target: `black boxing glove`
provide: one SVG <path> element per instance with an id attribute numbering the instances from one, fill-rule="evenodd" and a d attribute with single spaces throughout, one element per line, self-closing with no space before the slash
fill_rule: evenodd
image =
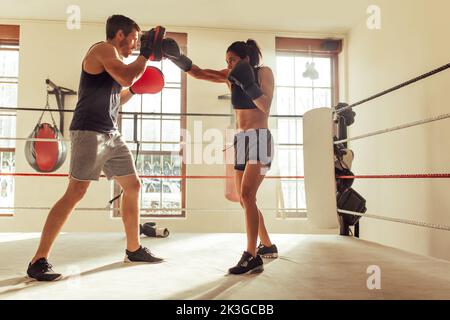
<path id="1" fill-rule="evenodd" d="M 238 86 L 253 100 L 259 98 L 263 93 L 256 81 L 253 69 L 251 65 L 247 61 L 243 59 L 236 63 L 233 69 L 229 73 L 228 80 Z"/>
<path id="2" fill-rule="evenodd" d="M 162 45 L 162 50 L 164 57 L 168 58 L 170 60 L 181 69 L 186 72 L 190 71 L 192 68 L 192 62 L 188 57 L 181 53 L 181 51 L 176 41 L 170 38 L 167 38 L 163 40 Z"/>

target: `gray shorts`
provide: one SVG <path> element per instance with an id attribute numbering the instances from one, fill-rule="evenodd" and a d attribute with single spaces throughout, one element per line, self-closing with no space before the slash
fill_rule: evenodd
<path id="1" fill-rule="evenodd" d="M 106 134 L 93 131 L 81 130 L 70 130 L 71 144 L 70 176 L 76 180 L 89 181 L 98 181 L 102 170 L 110 181 L 114 177 L 137 174 L 132 154 L 119 132 L 117 131 L 110 134 Z"/>

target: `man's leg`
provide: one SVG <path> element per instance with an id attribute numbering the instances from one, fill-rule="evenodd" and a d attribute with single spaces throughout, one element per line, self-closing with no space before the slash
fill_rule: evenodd
<path id="1" fill-rule="evenodd" d="M 139 227 L 139 197 L 141 184 L 139 178 L 135 175 L 126 175 L 128 176 L 115 177 L 116 182 L 123 188 L 123 195 L 121 203 L 121 213 L 127 240 L 127 250 L 132 252 L 137 250 L 140 248 Z"/>
<path id="2" fill-rule="evenodd" d="M 32 264 L 40 258 L 48 258 L 52 246 L 56 238 L 69 215 L 73 210 L 77 203 L 82 199 L 91 181 L 79 181 L 71 178 L 66 191 L 62 198 L 54 205 L 50 211 L 43 229 L 39 246 L 35 255 L 32 260 Z"/>

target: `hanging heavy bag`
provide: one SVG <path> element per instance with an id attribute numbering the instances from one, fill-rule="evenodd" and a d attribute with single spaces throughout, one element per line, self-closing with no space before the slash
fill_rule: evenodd
<path id="1" fill-rule="evenodd" d="M 51 112 L 50 113 L 53 124 L 45 123 L 41 123 L 42 118 L 46 110 L 44 110 L 41 115 L 36 126 L 29 136 L 30 139 L 60 139 L 60 141 L 27 141 L 25 145 L 25 156 L 27 161 L 33 169 L 39 172 L 52 172 L 61 167 L 65 160 L 67 155 L 67 147 L 65 141 L 62 141 L 63 136 L 56 125 L 55 121 Z M 48 102 L 45 109 L 49 108 Z"/>

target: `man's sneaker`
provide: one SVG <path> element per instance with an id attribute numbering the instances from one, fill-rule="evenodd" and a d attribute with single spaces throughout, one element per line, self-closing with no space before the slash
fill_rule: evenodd
<path id="1" fill-rule="evenodd" d="M 62 274 L 56 273 L 52 270 L 52 265 L 48 263 L 48 261 L 44 258 L 40 258 L 40 259 L 36 261 L 32 264 L 30 263 L 28 267 L 27 272 L 28 277 L 34 279 L 38 281 L 54 281 L 58 280 L 62 278 Z"/>
<path id="2" fill-rule="evenodd" d="M 261 242 L 257 249 L 257 255 L 261 256 L 264 258 L 277 258 L 278 256 L 278 252 L 277 248 L 275 244 L 271 244 L 273 245 L 269 247 L 264 246 Z"/>
<path id="3" fill-rule="evenodd" d="M 163 259 L 155 257 L 150 251 L 150 250 L 145 247 L 141 246 L 139 249 L 133 252 L 126 250 L 126 255 L 124 261 L 127 262 L 139 262 L 156 263 L 161 262 L 164 260 Z"/>
<path id="4" fill-rule="evenodd" d="M 264 270 L 263 266 L 263 262 L 260 256 L 253 257 L 251 254 L 246 251 L 245 250 L 240 260 L 237 265 L 229 269 L 229 273 L 234 274 L 239 274 L 252 273 L 261 272 Z"/>

